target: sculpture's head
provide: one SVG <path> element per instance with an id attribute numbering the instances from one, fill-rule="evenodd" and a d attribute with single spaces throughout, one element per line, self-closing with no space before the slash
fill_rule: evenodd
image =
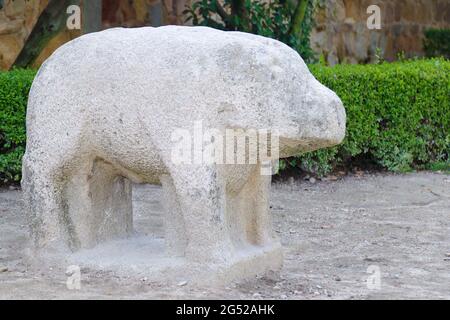
<path id="1" fill-rule="evenodd" d="M 273 124 L 275 125 L 274 129 L 278 130 L 280 139 L 280 157 L 287 157 L 295 155 L 300 152 L 309 151 L 332 146 L 339 144 L 344 139 L 346 126 L 346 115 L 344 107 L 339 97 L 331 90 L 319 82 L 310 72 L 299 56 L 286 70 L 284 75 L 279 75 L 284 79 L 276 84 L 278 95 L 277 99 L 279 103 L 275 103 L 272 105 L 278 105 L 278 114 L 274 116 Z"/>
<path id="2" fill-rule="evenodd" d="M 279 45 L 277 53 L 271 58 L 272 62 L 268 65 L 271 75 L 270 87 L 272 87 L 273 97 L 269 99 L 267 107 L 273 110 L 269 122 L 269 127 L 279 132 L 280 157 L 289 157 L 305 151 L 310 151 L 336 145 L 342 142 L 345 136 L 346 120 L 345 110 L 339 97 L 332 91 L 318 81 L 311 73 L 301 57 L 292 49 L 284 45 Z"/>
<path id="3" fill-rule="evenodd" d="M 345 134 L 346 120 L 345 110 L 341 101 L 335 93 L 320 83 L 311 73 L 301 57 L 293 49 L 278 41 L 258 36 L 241 33 L 233 33 L 237 36 L 246 40 L 245 45 L 237 46 L 232 53 L 239 58 L 240 74 L 246 74 L 240 81 L 242 96 L 247 97 L 251 95 L 251 99 L 242 100 L 250 106 L 240 109 L 248 114 L 237 116 L 241 118 L 251 119 L 252 123 L 244 123 L 248 127 L 255 126 L 279 133 L 280 151 L 280 157 L 289 157 L 304 151 L 309 151 L 339 144 L 343 139 Z"/>

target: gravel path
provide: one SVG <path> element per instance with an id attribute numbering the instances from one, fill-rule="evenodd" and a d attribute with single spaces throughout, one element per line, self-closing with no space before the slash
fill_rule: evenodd
<path id="1" fill-rule="evenodd" d="M 135 275 L 121 276 L 111 271 L 101 271 L 82 268 L 81 290 L 67 290 L 65 267 L 32 266 L 27 263 L 27 232 L 20 202 L 21 191 L 4 189 L 0 190 L 0 299 L 61 298 L 86 299 L 90 298 L 173 299 L 183 298 L 254 299 L 410 299 L 450 299 L 450 175 L 424 172 L 404 175 L 389 175 L 379 174 L 360 176 L 348 176 L 338 181 L 319 182 L 314 183 L 303 181 L 286 184 L 274 183 L 271 204 L 276 232 L 280 235 L 285 251 L 285 265 L 281 272 L 222 287 L 195 287 L 189 284 L 175 285 L 148 281 Z M 134 193 L 135 223 L 137 231 L 151 232 L 157 236 L 162 234 L 161 205 L 161 191 L 158 186 L 137 187 Z"/>

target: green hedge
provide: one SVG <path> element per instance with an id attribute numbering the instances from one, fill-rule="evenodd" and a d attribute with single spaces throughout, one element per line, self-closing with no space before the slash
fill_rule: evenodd
<path id="1" fill-rule="evenodd" d="M 28 93 L 32 82 L 35 75 L 35 71 L 29 70 L 14 70 L 9 72 L 0 72 L 0 184 L 20 181 L 21 165 L 22 156 L 24 152 L 26 139 L 25 130 L 25 118 Z"/>
<path id="2" fill-rule="evenodd" d="M 442 57 L 450 59 L 450 29 L 429 29 L 424 32 L 425 37 L 424 42 L 424 49 L 426 57 Z"/>
<path id="3" fill-rule="evenodd" d="M 373 162 L 391 171 L 403 172 L 415 168 L 427 168 L 438 163 L 448 163 L 450 143 L 450 62 L 442 59 L 432 59 L 370 65 L 338 65 L 334 67 L 327 67 L 319 65 L 311 65 L 310 69 L 319 81 L 336 92 L 343 102 L 347 112 L 347 130 L 344 142 L 336 147 L 305 154 L 295 159 L 291 159 L 288 163 L 322 175 L 327 173 L 337 166 L 347 166 L 363 159 Z"/>
<path id="4" fill-rule="evenodd" d="M 450 144 L 450 62 L 442 59 L 411 61 L 377 65 L 340 65 L 333 67 L 310 65 L 311 72 L 325 85 L 331 88 L 341 97 L 347 111 L 347 133 L 344 142 L 339 146 L 306 154 L 283 162 L 321 175 L 329 172 L 337 166 L 350 166 L 362 158 L 370 160 L 391 171 L 406 171 L 412 168 L 441 167 L 443 163 L 448 165 Z M 25 114 L 27 97 L 35 72 L 30 70 L 15 70 L 8 72 L 0 72 L 0 183 L 20 182 L 21 160 L 25 145 Z"/>

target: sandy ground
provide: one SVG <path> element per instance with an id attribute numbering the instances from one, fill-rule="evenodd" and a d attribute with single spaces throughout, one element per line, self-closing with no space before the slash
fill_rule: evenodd
<path id="1" fill-rule="evenodd" d="M 423 172 L 405 175 L 389 175 L 379 174 L 359 176 L 348 176 L 339 181 L 320 181 L 313 183 L 306 181 L 274 184 L 271 205 L 275 228 L 281 239 L 285 252 L 285 264 L 281 272 L 219 287 L 195 287 L 188 283 L 168 285 L 163 282 L 151 282 L 136 275 L 121 276 L 111 271 L 100 271 L 82 267 L 81 290 L 69 290 L 66 286 L 66 266 L 48 268 L 29 265 L 26 260 L 27 233 L 20 200 L 20 191 L 4 189 L 0 190 L 0 299 L 107 299 L 111 298 L 140 299 L 325 299 L 450 299 L 450 175 Z M 161 191 L 159 187 L 137 188 L 134 193 L 135 225 L 138 231 L 151 232 L 158 236 L 162 235 L 161 204 Z"/>

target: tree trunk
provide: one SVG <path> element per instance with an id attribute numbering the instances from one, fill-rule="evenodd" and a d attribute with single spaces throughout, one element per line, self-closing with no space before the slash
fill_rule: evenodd
<path id="1" fill-rule="evenodd" d="M 79 4 L 79 1 L 67 0 L 50 0 L 48 4 L 39 17 L 32 31 L 28 37 L 23 48 L 14 62 L 13 66 L 20 67 L 29 67 L 36 59 L 51 39 L 61 31 L 66 25 L 67 14 L 66 13 L 67 7 L 73 4 Z"/>
<path id="2" fill-rule="evenodd" d="M 246 31 L 246 32 L 250 31 L 250 26 L 249 21 L 248 14 L 245 7 L 245 0 L 232 0 L 231 3 L 231 14 L 232 16 L 236 16 L 239 18 L 241 26 L 244 26 L 243 30 L 238 30 L 241 31 Z"/>
<path id="3" fill-rule="evenodd" d="M 102 0 L 83 0 L 83 11 L 82 20 L 83 30 L 83 34 L 99 31 L 102 29 Z"/>
<path id="4" fill-rule="evenodd" d="M 305 17 L 306 12 L 309 2 L 309 0 L 298 0 L 298 3 L 296 9 L 292 18 L 289 34 L 295 36 L 299 36 L 301 32 L 301 27 Z"/>

